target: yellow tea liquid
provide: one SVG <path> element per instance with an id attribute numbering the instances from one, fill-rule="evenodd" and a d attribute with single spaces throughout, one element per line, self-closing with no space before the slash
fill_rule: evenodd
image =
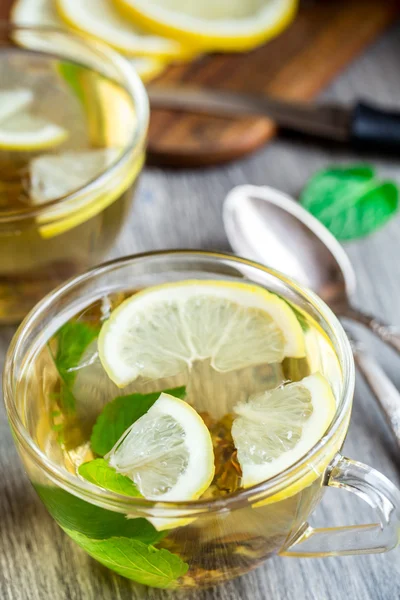
<path id="1" fill-rule="evenodd" d="M 234 405 L 255 393 L 275 388 L 285 382 L 299 380 L 319 370 L 328 380 L 336 397 L 340 386 L 341 373 L 334 351 L 326 335 L 316 323 L 302 311 L 293 307 L 302 327 L 307 349 L 306 357 L 300 359 L 286 358 L 282 363 L 262 364 L 226 373 L 219 373 L 211 368 L 209 361 L 200 361 L 175 377 L 156 381 L 136 381 L 121 390 L 109 379 L 100 362 L 97 349 L 97 336 L 102 323 L 129 293 L 110 295 L 77 312 L 67 325 L 55 333 L 59 326 L 55 323 L 52 332 L 45 335 L 48 343 L 35 351 L 26 364 L 18 392 L 27 427 L 35 442 L 51 461 L 76 476 L 79 465 L 95 458 L 90 442 L 93 425 L 106 404 L 120 395 L 155 392 L 186 385 L 186 400 L 200 413 L 212 436 L 215 458 L 215 477 L 202 499 L 227 498 L 241 489 L 241 471 L 231 433 Z M 208 511 L 175 527 L 158 532 L 145 517 L 129 518 L 78 498 L 57 487 L 28 462 L 27 468 L 39 494 L 50 512 L 64 530 L 94 557 L 122 574 L 142 583 L 162 587 L 210 585 L 248 571 L 285 547 L 306 520 L 321 496 L 324 469 L 342 442 L 345 432 L 341 431 L 328 456 L 320 456 L 310 468 L 310 475 L 265 501 L 247 500 L 234 510 Z M 105 557 L 111 546 L 119 545 L 135 564 L 138 539 L 159 550 L 164 549 L 175 578 L 159 580 L 152 574 L 138 574 L 135 569 L 121 570 Z M 81 331 L 85 339 L 84 349 L 75 347 Z M 65 369 L 65 359 L 71 363 Z"/>

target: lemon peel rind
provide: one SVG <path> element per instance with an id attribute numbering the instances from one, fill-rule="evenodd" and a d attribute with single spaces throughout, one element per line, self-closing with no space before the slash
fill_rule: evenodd
<path id="1" fill-rule="evenodd" d="M 184 29 L 170 23 L 163 22 L 136 7 L 131 0 L 112 0 L 118 9 L 129 17 L 131 21 L 144 29 L 163 36 L 174 38 L 198 51 L 216 51 L 239 52 L 250 50 L 264 43 L 280 34 L 292 21 L 297 11 L 298 0 L 284 0 L 285 6 L 279 18 L 270 26 L 255 32 L 238 35 L 227 35 L 202 33 L 192 30 Z"/>

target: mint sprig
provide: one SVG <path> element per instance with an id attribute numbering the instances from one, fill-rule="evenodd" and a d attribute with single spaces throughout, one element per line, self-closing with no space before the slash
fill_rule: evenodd
<path id="1" fill-rule="evenodd" d="M 141 497 L 141 494 L 131 479 L 123 475 L 118 473 L 103 459 L 96 459 L 79 465 L 78 473 L 86 480 L 98 486 L 117 493 L 131 497 Z"/>
<path id="2" fill-rule="evenodd" d="M 76 373 L 73 369 L 78 366 L 83 354 L 87 347 L 98 335 L 99 329 L 83 322 L 75 321 L 66 322 L 56 333 L 57 349 L 54 358 L 55 363 L 61 378 L 61 385 L 59 397 L 60 404 L 63 410 L 68 413 L 74 413 L 76 404 L 75 399 L 71 390 L 76 377 Z"/>
<path id="3" fill-rule="evenodd" d="M 104 540 L 93 540 L 72 530 L 65 530 L 71 537 L 94 558 L 107 567 L 112 569 L 121 575 L 142 584 L 159 588 L 168 588 L 176 586 L 176 580 L 187 572 L 189 566 L 181 558 L 165 549 L 157 549 L 151 545 L 147 545 L 140 541 L 123 537 L 114 537 Z"/>
<path id="4" fill-rule="evenodd" d="M 165 536 L 165 532 L 159 532 L 150 522 L 143 518 L 127 518 L 122 514 L 107 510 L 84 501 L 61 489 L 44 486 L 36 486 L 37 491 L 50 513 L 62 528 L 83 548 L 95 559 L 118 573 L 139 583 L 154 587 L 165 588 L 176 587 L 177 579 L 186 573 L 189 567 L 180 557 L 165 549 L 158 549 L 154 546 Z M 156 402 L 162 391 L 149 394 L 133 394 L 118 397 L 105 406 L 98 418 L 92 432 L 91 440 L 92 450 L 101 456 L 111 450 L 122 434 Z M 127 477 L 118 473 L 101 457 L 80 465 L 78 471 L 79 475 L 98 486 L 130 497 L 141 496 L 134 483 Z M 70 348 L 70 352 L 63 352 L 63 344 L 68 345 L 68 337 L 73 334 L 72 329 L 62 332 L 59 360 L 59 366 L 67 376 L 64 384 L 72 385 L 74 379 L 68 370 L 71 364 L 80 360 L 83 351 L 93 338 L 85 333 L 79 340 L 85 344 L 76 344 L 76 349 Z M 178 398 L 184 398 L 186 391 L 185 386 L 165 391 Z"/>
<path id="5" fill-rule="evenodd" d="M 99 539 L 104 539 L 116 536 L 122 536 L 139 540 L 145 544 L 155 544 L 165 535 L 156 530 L 150 522 L 143 518 L 128 519 L 121 513 L 106 510 L 100 507 L 85 501 L 60 488 L 36 485 L 35 488 L 49 512 L 62 528 L 79 532 L 88 538 Z"/>
<path id="6" fill-rule="evenodd" d="M 67 62 L 63 62 L 59 61 L 57 65 L 57 70 L 60 75 L 75 94 L 79 101 L 84 105 L 85 101 L 84 88 L 81 79 L 86 75 L 88 79 L 91 76 L 87 69 L 79 65 Z"/>
<path id="7" fill-rule="evenodd" d="M 347 167 L 336 167 L 323 170 L 315 174 L 309 181 L 303 190 L 300 199 L 301 204 L 325 225 L 338 240 L 349 240 L 363 237 L 382 227 L 398 210 L 399 194 L 397 185 L 390 181 L 383 181 L 376 177 L 374 170 L 368 165 L 356 165 Z"/>
<path id="8" fill-rule="evenodd" d="M 119 396 L 105 406 L 102 412 L 99 416 L 93 428 L 90 441 L 92 450 L 99 456 L 104 456 L 109 452 L 127 429 L 137 420 L 147 412 L 159 397 L 162 391 L 148 394 L 132 394 L 124 396 Z M 178 398 L 183 399 L 186 393 L 186 387 L 178 387 L 164 392 Z"/>

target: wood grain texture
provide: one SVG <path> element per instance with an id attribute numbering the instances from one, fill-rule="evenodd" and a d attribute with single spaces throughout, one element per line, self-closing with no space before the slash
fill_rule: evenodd
<path id="1" fill-rule="evenodd" d="M 249 53 L 211 56 L 201 58 L 191 64 L 171 67 L 157 79 L 157 84 L 174 84 L 181 83 L 218 89 L 270 95 L 292 100 L 311 100 L 346 65 L 363 49 L 380 34 L 400 9 L 400 4 L 395 0 L 376 1 L 372 0 L 307 0 L 301 3 L 299 12 L 294 22 L 282 35 L 263 46 Z M 242 156 L 262 145 L 274 135 L 275 127 L 271 121 L 262 117 L 245 117 L 238 119 L 211 117 L 156 110 L 152 114 L 149 138 L 149 159 L 159 164 L 179 166 L 214 164 Z"/>
<path id="2" fill-rule="evenodd" d="M 191 594 L 171 594 L 138 586 L 110 572 L 90 558 L 67 538 L 48 515 L 30 486 L 17 455 L 6 420 L 4 409 L 0 405 L 0 600 L 365 600 L 397 600 L 400 596 L 400 554 L 398 550 L 385 555 L 321 559 L 303 559 L 275 558 L 248 575 L 215 589 Z M 362 156 L 295 140 L 275 140 L 269 147 L 263 149 L 250 158 L 223 167 L 177 172 L 153 168 L 145 170 L 132 212 L 113 256 L 158 248 L 187 247 L 230 250 L 222 227 L 221 208 L 225 195 L 234 185 L 247 183 L 272 185 L 296 196 L 309 176 L 317 169 L 332 163 L 372 161 L 383 176 L 393 178 L 400 184 L 399 160 L 370 155 Z M 357 298 L 359 305 L 400 326 L 400 214 L 383 230 L 364 240 L 346 246 L 355 267 L 359 283 Z M 364 55 L 325 92 L 324 99 L 350 101 L 359 96 L 400 107 L 400 25 L 391 31 Z M 369 392 L 358 378 L 352 420 L 345 448 L 346 455 L 366 461 L 400 485 L 400 473 L 397 447 Z M 344 492 L 329 490 L 313 521 L 316 525 L 360 522 L 373 517 L 364 504 Z M 363 337 L 400 389 L 399 359 L 367 335 Z M 13 332 L 12 327 L 0 330 L 0 353 L 3 358 Z"/>

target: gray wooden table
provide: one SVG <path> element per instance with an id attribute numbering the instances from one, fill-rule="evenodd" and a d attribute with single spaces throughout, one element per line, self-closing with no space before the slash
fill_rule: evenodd
<path id="1" fill-rule="evenodd" d="M 163 248 L 184 247 L 229 250 L 222 224 L 221 209 L 224 196 L 234 185 L 246 183 L 273 185 L 295 196 L 313 171 L 330 163 L 360 162 L 360 156 L 307 143 L 279 140 L 250 158 L 230 165 L 204 170 L 178 172 L 150 169 L 145 172 L 130 219 L 113 255 Z M 46 513 L 25 476 L 12 441 L 3 407 L 0 415 L 0 600 L 120 600 L 133 599 L 164 600 L 181 596 L 138 586 L 114 574 L 95 562 L 69 540 Z M 385 555 L 319 559 L 274 558 L 250 574 L 213 590 L 184 595 L 187 600 L 293 600 L 395 600 L 400 597 L 400 552 L 396 550 Z M 374 312 L 400 326 L 400 214 L 384 229 L 365 240 L 346 246 L 359 280 L 358 301 L 366 310 Z M 390 31 L 339 78 L 323 96 L 348 101 L 360 96 L 400 106 L 400 25 Z M 399 485 L 400 481 L 399 451 L 368 390 L 358 378 L 353 416 L 345 449 L 347 456 L 361 459 L 381 471 Z M 372 515 L 362 502 L 343 492 L 328 491 L 313 521 L 318 524 L 348 524 L 370 519 Z M 363 336 L 400 389 L 400 360 L 367 336 Z M 390 159 L 370 155 L 363 158 L 374 163 L 381 174 L 400 181 L 400 158 Z M 13 332 L 12 327 L 0 330 L 0 350 L 2 359 Z"/>

